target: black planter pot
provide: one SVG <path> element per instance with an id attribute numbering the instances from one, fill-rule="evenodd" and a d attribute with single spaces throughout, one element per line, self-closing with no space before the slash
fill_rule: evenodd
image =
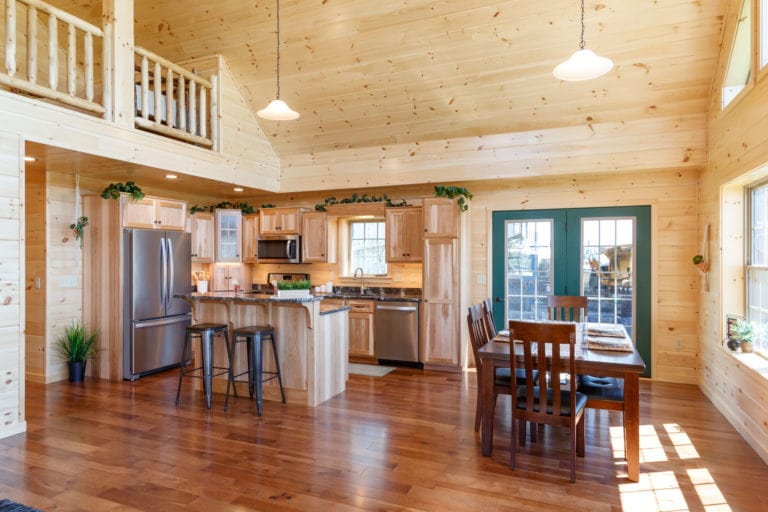
<path id="1" fill-rule="evenodd" d="M 69 382 L 81 382 L 84 380 L 87 361 L 70 361 L 67 362 L 69 373 Z"/>
<path id="2" fill-rule="evenodd" d="M 729 338 L 726 343 L 727 346 L 730 350 L 735 351 L 739 349 L 740 345 L 740 341 L 735 339 L 731 339 Z"/>

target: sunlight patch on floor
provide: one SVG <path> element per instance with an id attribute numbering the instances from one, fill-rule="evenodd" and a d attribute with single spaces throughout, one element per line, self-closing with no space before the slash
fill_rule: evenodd
<path id="1" fill-rule="evenodd" d="M 619 489 L 623 512 L 688 512 L 692 510 L 704 510 L 708 512 L 733 512 L 708 469 L 699 467 L 687 469 L 685 475 L 677 475 L 672 471 L 658 471 L 641 473 L 639 482 L 620 484 Z M 673 423 L 662 425 L 668 437 L 661 439 L 653 425 L 642 425 L 640 431 L 640 440 L 641 462 L 663 463 L 669 460 L 664 449 L 664 444 L 670 444 L 680 460 L 700 459 L 698 452 L 688 436 L 680 425 Z M 624 463 L 624 448 L 623 427 L 611 427 L 610 432 L 612 448 L 615 458 Z M 687 490 L 692 485 L 700 503 L 689 504 L 681 487 L 681 479 Z M 689 500 L 692 496 L 688 490 Z"/>

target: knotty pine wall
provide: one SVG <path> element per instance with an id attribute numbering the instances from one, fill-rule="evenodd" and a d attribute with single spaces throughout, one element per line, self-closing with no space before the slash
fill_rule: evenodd
<path id="1" fill-rule="evenodd" d="M 23 203 L 24 197 L 23 148 L 21 138 L 16 134 L 0 131 L 0 401 L 0 437 L 6 437 L 26 430 L 24 415 L 24 395 L 25 361 L 23 333 L 23 325 L 25 314 L 25 306 L 22 301 L 25 270 L 23 265 L 24 259 L 24 232 Z"/>
<path id="2" fill-rule="evenodd" d="M 35 382 L 44 383 L 46 372 L 46 286 L 46 245 L 47 241 L 46 230 L 46 174 L 43 165 L 37 162 L 27 162 L 25 166 L 25 231 L 26 235 L 25 254 L 26 277 L 25 282 L 25 305 L 26 309 L 25 328 L 26 379 Z M 39 287 L 35 287 L 36 279 L 39 279 Z"/>
<path id="3" fill-rule="evenodd" d="M 709 107 L 707 165 L 700 179 L 698 237 L 702 236 L 704 225 L 711 224 L 710 291 L 701 291 L 699 301 L 700 370 L 698 384 L 703 391 L 764 460 L 768 464 L 768 380 L 765 375 L 743 363 L 749 357 L 723 348 L 725 313 L 744 315 L 743 233 L 722 229 L 734 223 L 741 224 L 744 211 L 742 185 L 768 176 L 768 171 L 762 169 L 768 162 L 768 83 L 765 70 L 758 74 L 757 82 L 751 81 L 741 96 L 736 98 L 725 111 L 721 111 L 719 92 L 729 51 L 726 44 L 721 55 Z M 724 41 L 731 41 L 734 22 L 740 2 L 732 1 Z M 742 183 L 725 187 L 735 181 Z"/>

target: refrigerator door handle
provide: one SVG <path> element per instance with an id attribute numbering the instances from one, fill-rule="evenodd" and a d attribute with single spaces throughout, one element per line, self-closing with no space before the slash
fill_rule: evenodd
<path id="1" fill-rule="evenodd" d="M 173 242 L 171 238 L 166 238 L 167 246 L 167 256 L 169 272 L 168 271 L 166 302 L 166 308 L 170 305 L 172 289 L 172 285 L 174 282 L 174 259 Z"/>
<path id="2" fill-rule="evenodd" d="M 133 321 L 133 327 L 138 329 L 140 328 L 160 326 L 175 324 L 190 318 L 189 313 L 184 315 L 179 315 L 172 317 L 167 317 L 163 319 L 157 319 L 145 321 Z"/>
<path id="3" fill-rule="evenodd" d="M 167 279 L 168 271 L 167 264 L 168 260 L 168 256 L 164 239 L 160 239 L 160 245 L 161 267 L 162 271 L 160 281 L 161 290 L 160 295 L 160 302 L 165 310 L 167 303 L 167 285 L 168 281 Z"/>

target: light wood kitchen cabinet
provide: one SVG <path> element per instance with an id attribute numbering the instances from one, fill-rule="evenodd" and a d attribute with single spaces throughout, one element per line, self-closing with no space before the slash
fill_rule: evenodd
<path id="1" fill-rule="evenodd" d="M 259 220 L 260 234 L 265 235 L 299 234 L 300 224 L 300 209 L 296 208 L 262 208 L 259 213 Z"/>
<path id="2" fill-rule="evenodd" d="M 192 262 L 207 263 L 212 263 L 214 260 L 214 217 L 212 213 L 201 212 L 197 212 L 190 216 L 191 252 Z"/>
<path id="3" fill-rule="evenodd" d="M 226 262 L 238 263 L 241 262 L 242 246 L 242 212 L 238 209 L 217 209 L 215 212 L 215 259 L 217 263 Z"/>
<path id="4" fill-rule="evenodd" d="M 122 227 L 133 228 L 175 230 L 183 231 L 185 226 L 186 212 L 186 203 L 182 201 L 177 201 L 147 196 L 137 201 L 132 200 L 131 195 L 123 194 L 120 198 L 122 209 Z"/>
<path id="5" fill-rule="evenodd" d="M 440 197 L 427 197 L 423 199 L 423 237 L 448 237 L 457 238 L 459 235 L 459 208 L 456 200 Z"/>
<path id="6" fill-rule="evenodd" d="M 234 291 L 234 284 L 239 284 L 241 291 L 244 285 L 243 278 L 243 270 L 241 265 L 227 265 L 215 264 L 213 267 L 213 274 L 212 291 Z"/>
<path id="7" fill-rule="evenodd" d="M 415 262 L 422 261 L 423 245 L 423 216 L 421 207 L 407 207 L 403 208 L 386 208 L 385 213 L 386 261 L 391 262 Z"/>
<path id="8" fill-rule="evenodd" d="M 422 323 L 421 340 L 421 360 L 426 368 L 456 371 L 460 370 L 460 342 L 461 338 L 459 306 L 460 307 L 458 255 L 458 242 L 456 238 L 424 238 Z"/>
<path id="9" fill-rule="evenodd" d="M 352 308 L 349 312 L 349 355 L 350 361 L 370 362 L 375 360 L 374 347 L 374 318 L 375 312 L 373 300 L 359 299 L 348 299 L 346 304 Z"/>
<path id="10" fill-rule="evenodd" d="M 247 214 L 242 216 L 242 261 L 248 263 L 256 263 L 257 240 L 259 228 L 259 214 Z"/>
<path id="11" fill-rule="evenodd" d="M 302 214 L 301 219 L 302 228 L 301 233 L 302 237 L 301 242 L 302 262 L 307 263 L 332 263 L 336 262 L 336 244 L 338 228 L 338 224 L 336 220 L 329 220 L 325 212 L 310 212 Z"/>

